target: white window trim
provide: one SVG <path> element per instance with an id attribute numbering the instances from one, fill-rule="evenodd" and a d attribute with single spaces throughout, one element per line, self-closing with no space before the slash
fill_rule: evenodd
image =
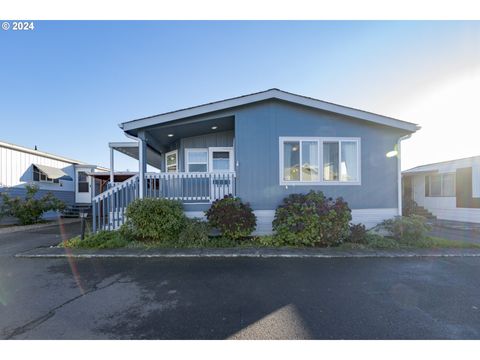
<path id="1" fill-rule="evenodd" d="M 206 173 L 204 172 L 190 172 L 189 169 L 189 165 L 192 164 L 206 164 L 207 168 L 206 172 L 208 173 L 210 168 L 209 163 L 209 149 L 207 148 L 185 148 L 185 172 L 190 173 Z M 207 154 L 207 161 L 205 162 L 189 162 L 188 158 L 188 154 L 191 152 L 206 152 Z"/>
<path id="2" fill-rule="evenodd" d="M 177 170 L 173 172 L 179 172 L 178 164 L 179 164 L 178 154 L 178 150 L 172 150 L 174 151 L 167 152 L 165 155 L 165 172 L 167 173 L 169 172 L 168 169 L 169 166 L 174 166 L 172 165 L 168 165 L 167 159 L 169 155 L 176 154 L 176 158 L 175 156 L 176 161 L 175 165 L 176 169 Z"/>
<path id="3" fill-rule="evenodd" d="M 229 152 L 229 170 L 224 172 L 233 172 L 234 170 L 234 156 L 233 147 L 209 147 L 208 150 L 208 164 L 209 162 L 208 168 L 213 170 L 213 152 Z"/>
<path id="4" fill-rule="evenodd" d="M 361 138 L 357 137 L 279 137 L 279 184 L 283 186 L 294 185 L 308 186 L 315 185 L 329 186 L 338 185 L 361 185 Z M 283 154 L 284 142 L 289 142 L 290 141 L 318 141 L 319 174 L 320 181 L 287 181 L 283 179 L 283 175 L 284 153 Z M 358 179 L 354 181 L 329 181 L 323 180 L 323 142 L 335 142 L 345 141 L 357 142 L 357 169 Z M 340 142 L 339 151 L 339 164 L 341 164 L 341 144 Z M 300 150 L 300 156 L 301 154 L 301 147 Z M 300 163 L 301 161 L 301 155 L 300 157 Z"/>

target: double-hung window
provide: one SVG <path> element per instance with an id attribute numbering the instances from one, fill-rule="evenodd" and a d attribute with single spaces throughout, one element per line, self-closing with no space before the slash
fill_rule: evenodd
<path id="1" fill-rule="evenodd" d="M 208 172 L 208 149 L 186 149 L 185 152 L 186 165 L 185 167 L 187 172 Z"/>
<path id="2" fill-rule="evenodd" d="M 297 138 L 287 137 L 280 137 L 280 185 L 297 184 L 316 184 L 320 185 L 337 184 L 360 184 L 360 139 L 356 138 L 321 138 L 301 137 Z"/>

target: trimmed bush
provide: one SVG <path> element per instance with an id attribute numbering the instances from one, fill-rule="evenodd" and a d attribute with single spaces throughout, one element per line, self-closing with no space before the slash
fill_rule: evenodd
<path id="1" fill-rule="evenodd" d="M 366 244 L 367 242 L 367 237 L 366 239 L 367 231 L 365 225 L 361 224 L 354 224 L 350 225 L 350 234 L 348 238 L 349 243 L 362 244 Z"/>
<path id="2" fill-rule="evenodd" d="M 233 239 L 240 239 L 248 236 L 256 229 L 256 217 L 248 203 L 243 203 L 240 198 L 227 195 L 224 198 L 214 201 L 209 210 L 206 211 L 205 214 L 210 226 L 219 230 L 223 236 Z"/>
<path id="3" fill-rule="evenodd" d="M 425 240 L 429 231 L 431 230 L 431 226 L 427 222 L 427 218 L 417 215 L 412 215 L 408 216 L 398 216 L 392 219 L 386 220 L 380 226 L 389 232 L 392 237 L 397 240 L 398 243 L 404 245 L 414 245 Z"/>
<path id="4" fill-rule="evenodd" d="M 179 235 L 178 244 L 180 246 L 203 247 L 208 245 L 210 242 L 209 235 L 211 231 L 211 228 L 208 223 L 197 218 L 187 218 L 184 227 Z"/>
<path id="5" fill-rule="evenodd" d="M 38 186 L 34 185 L 26 185 L 25 188 L 27 192 L 25 198 L 23 199 L 19 197 L 12 197 L 6 193 L 1 193 L 0 218 L 3 216 L 12 216 L 17 218 L 23 226 L 40 222 L 43 214 L 49 211 L 61 211 L 65 209 L 65 204 L 59 200 L 50 192 L 39 198 L 35 196 L 39 190 Z"/>
<path id="6" fill-rule="evenodd" d="M 148 241 L 163 242 L 177 240 L 181 231 L 185 227 L 186 220 L 181 202 L 158 198 L 145 198 L 136 200 L 129 205 L 126 210 L 126 222 L 120 229 L 121 234 L 128 238 L 132 237 L 136 240 L 141 241 Z"/>
<path id="7" fill-rule="evenodd" d="M 293 194 L 284 199 L 282 204 L 276 210 L 273 226 L 278 243 L 282 245 L 305 246 L 334 246 L 343 242 L 349 236 L 349 223 L 351 219 L 351 211 L 347 204 L 341 197 L 334 200 L 331 198 L 326 198 L 322 192 L 311 191 L 307 194 Z"/>

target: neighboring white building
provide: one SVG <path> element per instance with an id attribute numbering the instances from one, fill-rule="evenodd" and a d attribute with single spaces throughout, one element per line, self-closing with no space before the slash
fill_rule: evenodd
<path id="1" fill-rule="evenodd" d="M 90 165 L 83 162 L 28 148 L 0 141 L 0 192 L 6 192 L 14 196 L 24 196 L 26 192 L 25 187 L 26 184 L 36 184 L 40 189 L 39 196 L 50 191 L 59 199 L 63 201 L 68 205 L 83 204 L 91 204 L 91 199 L 94 194 L 95 188 L 91 178 L 87 174 L 94 171 L 106 171 L 107 169 L 94 165 Z"/>
<path id="2" fill-rule="evenodd" d="M 426 209 L 439 219 L 448 220 L 480 223 L 480 156 L 466 158 L 419 166 L 402 172 L 403 194 L 405 201 L 412 199 L 420 206 Z"/>

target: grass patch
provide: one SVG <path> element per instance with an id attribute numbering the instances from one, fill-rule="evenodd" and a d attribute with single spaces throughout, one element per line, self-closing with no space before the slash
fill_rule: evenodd
<path id="1" fill-rule="evenodd" d="M 64 241 L 58 245 L 61 247 L 68 248 L 86 248 L 107 249 L 127 247 L 130 242 L 117 232 L 101 231 L 97 233 L 85 236 L 84 240 L 80 240 L 80 236 Z"/>
<path id="2" fill-rule="evenodd" d="M 63 242 L 59 244 L 60 247 L 86 249 L 112 249 L 116 248 L 149 249 L 167 249 L 224 248 L 252 248 L 275 247 L 284 246 L 273 236 L 264 236 L 250 237 L 236 240 L 220 236 L 212 236 L 198 237 L 194 240 L 185 237 L 180 239 L 157 241 L 141 241 L 130 240 L 119 232 L 111 231 L 101 231 L 97 233 L 88 235 L 81 241 L 79 236 Z M 480 248 L 480 244 L 429 236 L 412 244 L 401 244 L 396 240 L 392 238 L 369 233 L 366 237 L 364 243 L 345 242 L 334 248 L 345 250 L 380 249 L 427 249 L 450 248 L 466 249 L 471 248 Z M 300 248 L 300 246 L 290 246 L 293 248 Z"/>
<path id="3" fill-rule="evenodd" d="M 433 248 L 480 248 L 480 244 L 457 240 L 451 240 L 443 238 L 438 237 L 428 236 L 424 242 L 419 244 L 420 245 L 416 247 Z"/>
<path id="4" fill-rule="evenodd" d="M 347 242 L 340 245 L 339 248 L 347 250 L 356 249 L 428 249 L 451 248 L 458 248 L 462 249 L 475 248 L 480 248 L 480 244 L 456 240 L 451 240 L 438 237 L 428 236 L 424 239 L 407 245 L 405 244 L 401 244 L 396 240 L 392 238 L 375 235 L 373 236 L 369 235 L 366 244 L 351 243 Z"/>

